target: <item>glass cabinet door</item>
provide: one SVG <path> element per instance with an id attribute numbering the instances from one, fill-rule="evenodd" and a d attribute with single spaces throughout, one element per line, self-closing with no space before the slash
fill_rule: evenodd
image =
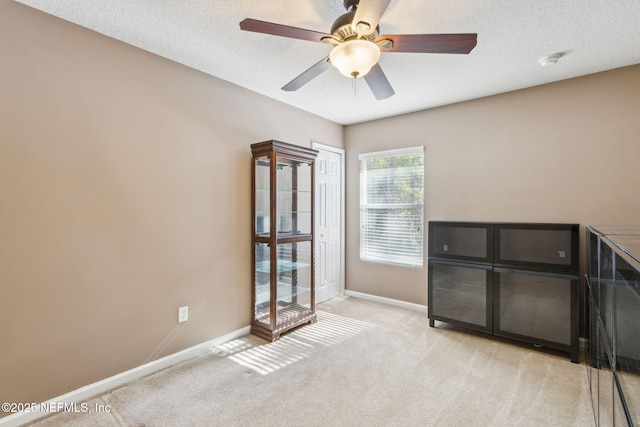
<path id="1" fill-rule="evenodd" d="M 494 286 L 494 323 L 494 332 L 499 335 L 528 337 L 539 340 L 570 346 L 575 338 L 572 323 L 572 313 L 574 289 L 578 286 L 577 276 L 569 276 L 539 272 L 514 270 L 494 268 L 493 282 Z"/>
<path id="2" fill-rule="evenodd" d="M 615 388 L 612 368 L 609 362 L 611 355 L 604 339 L 604 329 L 598 324 L 598 340 L 597 344 L 598 360 L 598 371 L 597 406 L 593 406 L 596 419 L 596 425 L 600 427 L 610 426 L 614 426 L 614 412 L 616 411 L 614 390 Z"/>
<path id="3" fill-rule="evenodd" d="M 597 359 L 598 355 L 597 351 L 598 345 L 598 318 L 596 310 L 594 290 L 592 283 L 593 278 L 590 273 L 586 279 L 586 297 L 588 314 L 587 317 L 587 335 L 589 342 L 585 356 L 585 360 L 587 371 L 587 376 L 592 404 L 595 412 L 598 404 L 598 378 Z"/>
<path id="4" fill-rule="evenodd" d="M 613 343 L 614 328 L 613 330 L 614 322 L 613 316 L 614 310 L 614 253 L 610 245 L 604 237 L 601 241 L 598 255 L 599 261 L 599 273 L 597 282 L 598 286 L 598 302 L 599 314 L 604 327 L 604 334 L 603 339 L 606 339 L 609 346 L 611 347 Z"/>
<path id="5" fill-rule="evenodd" d="M 631 256 L 623 251 L 616 251 L 614 262 L 615 269 L 613 298 L 615 310 L 613 315 L 614 331 L 614 337 L 613 354 L 616 372 L 616 381 L 621 393 L 620 401 L 632 423 L 636 425 L 640 424 L 640 335 L 638 331 L 640 324 L 640 261 Z M 626 248 L 640 249 L 640 236 L 626 237 L 619 236 L 614 239 Z"/>
<path id="6" fill-rule="evenodd" d="M 255 158 L 254 173 L 254 180 L 255 192 L 254 196 L 255 210 L 255 230 L 257 235 L 268 235 L 270 230 L 270 156 L 262 156 Z"/>
<path id="7" fill-rule="evenodd" d="M 270 314 L 270 303 L 271 297 L 270 276 L 270 249 L 267 243 L 257 243 L 255 246 L 255 257 L 256 261 L 255 272 L 254 295 L 254 321 L 262 323 L 267 326 L 271 323 Z"/>
<path id="8" fill-rule="evenodd" d="M 451 259 L 462 261 L 486 263 L 492 263 L 492 225 L 481 223 L 447 222 L 429 221 L 429 257 Z"/>
<path id="9" fill-rule="evenodd" d="M 278 325 L 286 322 L 304 313 L 311 311 L 311 241 L 305 241 L 303 242 L 279 244 L 277 248 L 278 256 L 277 289 L 277 317 L 276 324 Z"/>
<path id="10" fill-rule="evenodd" d="M 300 314 L 311 311 L 311 241 L 282 244 L 277 245 L 277 265 L 275 294 L 272 294 L 271 285 L 271 272 L 270 249 L 267 244 L 262 243 L 256 244 L 255 308 L 255 320 L 266 325 L 271 325 L 271 308 L 270 303 L 273 295 L 275 301 L 275 326 L 285 323 Z"/>
<path id="11" fill-rule="evenodd" d="M 592 396 L 598 396 L 593 400 L 597 426 L 631 426 L 640 424 L 640 244 L 640 227 L 589 227 L 589 258 L 587 283 L 591 285 L 591 306 L 589 323 L 592 332 L 590 336 L 591 364 L 595 369 L 591 371 Z M 594 327 L 597 333 L 594 337 Z"/>
<path id="12" fill-rule="evenodd" d="M 578 234 L 579 226 L 571 224 L 518 224 L 507 223 L 494 225 L 494 264 L 503 267 L 563 272 L 572 273 L 578 271 Z"/>
<path id="13" fill-rule="evenodd" d="M 278 219 L 277 226 L 279 235 L 311 234 L 312 230 L 311 215 L 311 209 L 312 205 L 311 200 L 312 191 L 311 184 L 311 172 L 312 168 L 310 163 L 297 160 L 290 159 L 284 156 L 278 156 L 277 175 L 277 203 Z"/>
<path id="14" fill-rule="evenodd" d="M 491 266 L 476 264 L 466 264 L 435 260 L 429 260 L 428 280 L 429 284 L 428 290 L 429 294 L 429 318 L 432 323 L 434 319 L 460 324 L 473 329 L 491 331 L 491 311 L 490 307 L 491 295 Z"/>

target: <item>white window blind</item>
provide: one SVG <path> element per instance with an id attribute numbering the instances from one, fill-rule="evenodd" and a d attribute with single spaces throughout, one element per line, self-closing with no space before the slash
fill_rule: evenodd
<path id="1" fill-rule="evenodd" d="M 360 256 L 362 260 L 422 267 L 423 261 L 424 150 L 423 146 L 403 149 L 360 154 Z"/>

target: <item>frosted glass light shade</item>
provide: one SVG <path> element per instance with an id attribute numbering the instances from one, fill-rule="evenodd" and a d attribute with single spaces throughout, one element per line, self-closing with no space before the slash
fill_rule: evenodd
<path id="1" fill-rule="evenodd" d="M 363 76 L 369 72 L 372 67 L 376 64 L 380 56 L 380 48 L 374 43 L 367 40 L 351 40 L 342 43 L 334 47 L 330 54 L 330 61 L 341 73 L 347 77 L 356 77 Z"/>

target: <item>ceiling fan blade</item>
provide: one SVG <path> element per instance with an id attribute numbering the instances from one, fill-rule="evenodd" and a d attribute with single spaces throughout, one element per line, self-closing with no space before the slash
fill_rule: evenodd
<path id="1" fill-rule="evenodd" d="M 295 91 L 297 90 L 331 67 L 331 63 L 329 61 L 329 56 L 323 59 L 304 72 L 281 88 L 282 90 L 287 91 Z"/>
<path id="2" fill-rule="evenodd" d="M 377 38 L 376 42 L 383 40 L 390 40 L 394 43 L 391 48 L 384 50 L 384 52 L 400 52 L 425 53 L 469 54 L 477 44 L 477 33 L 464 33 L 462 34 L 428 34 L 406 35 L 383 35 Z"/>
<path id="3" fill-rule="evenodd" d="M 391 86 L 383 71 L 377 62 L 371 69 L 364 77 L 367 83 L 377 100 L 381 100 L 386 99 L 390 97 L 396 93 Z"/>
<path id="4" fill-rule="evenodd" d="M 324 33 L 278 24 L 247 18 L 240 22 L 240 27 L 242 30 L 267 34 L 291 38 L 311 41 L 316 42 L 322 42 L 322 39 L 330 36 Z"/>
<path id="5" fill-rule="evenodd" d="M 381 18 L 389 4 L 391 0 L 360 0 L 356 10 L 352 25 L 353 30 L 357 32 L 360 35 L 368 35 L 375 31 Z"/>

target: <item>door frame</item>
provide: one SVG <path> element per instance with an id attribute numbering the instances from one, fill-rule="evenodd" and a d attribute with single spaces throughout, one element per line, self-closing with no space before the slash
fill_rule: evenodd
<path id="1" fill-rule="evenodd" d="M 340 217 L 340 270 L 339 274 L 340 286 L 340 296 L 344 296 L 346 287 L 345 284 L 345 205 L 346 201 L 345 188 L 345 150 L 337 147 L 327 145 L 312 141 L 312 148 L 314 149 L 332 152 L 340 155 L 340 182 L 340 207 L 339 211 Z M 316 249 L 316 239 L 314 239 L 314 252 Z M 316 223 L 314 219 L 314 234 L 315 236 Z M 314 212 L 314 218 L 318 218 L 317 212 Z M 316 186 L 318 181 L 314 176 L 314 181 Z M 314 193 L 318 194 L 317 188 L 314 188 Z M 315 174 L 317 174 L 317 168 L 315 168 Z"/>

